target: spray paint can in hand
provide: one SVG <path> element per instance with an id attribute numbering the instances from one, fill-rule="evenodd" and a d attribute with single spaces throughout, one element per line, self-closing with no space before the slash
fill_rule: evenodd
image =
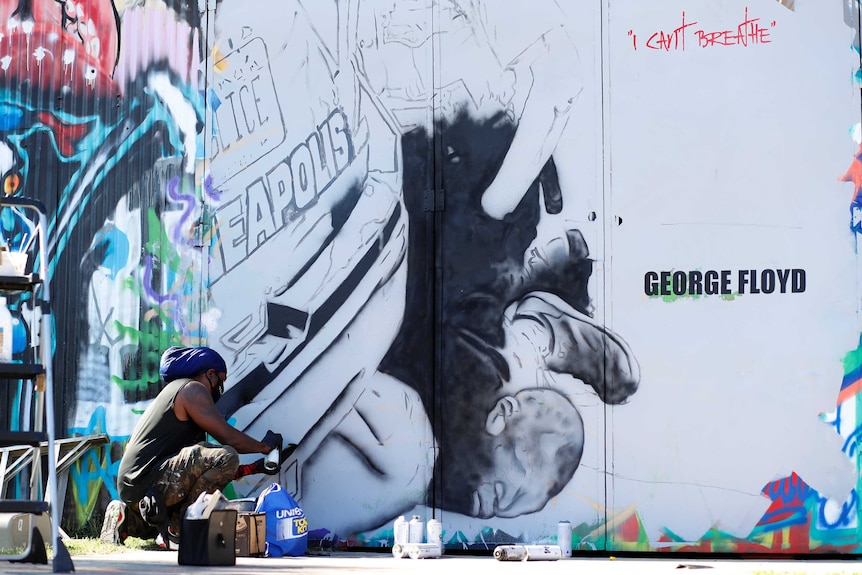
<path id="1" fill-rule="evenodd" d="M 424 525 L 419 515 L 413 515 L 411 520 L 409 521 L 408 538 L 408 543 L 424 543 Z"/>
<path id="2" fill-rule="evenodd" d="M 563 558 L 568 558 L 572 556 L 572 525 L 569 521 L 565 520 L 558 523 L 558 545 L 560 546 Z"/>
<path id="3" fill-rule="evenodd" d="M 279 467 L 279 449 L 274 448 L 265 456 L 264 461 L 264 467 L 269 471 L 273 471 Z"/>

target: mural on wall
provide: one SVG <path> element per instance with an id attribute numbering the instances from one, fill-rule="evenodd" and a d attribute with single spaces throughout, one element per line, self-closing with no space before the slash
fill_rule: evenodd
<path id="1" fill-rule="evenodd" d="M 856 452 L 859 350 L 845 354 L 846 319 L 856 313 L 854 295 L 812 303 L 824 289 L 813 265 L 785 272 L 772 279 L 798 294 L 811 353 L 796 354 L 804 392 L 793 406 L 769 381 L 750 394 L 745 419 L 761 421 L 745 443 L 789 439 L 752 464 L 731 446 L 693 448 L 684 440 L 703 441 L 704 430 L 682 427 L 698 405 L 704 422 L 749 376 L 748 360 L 779 361 L 760 339 L 694 378 L 669 359 L 671 326 L 685 305 L 690 324 L 707 325 L 742 308 L 752 290 L 692 294 L 681 288 L 670 248 L 652 249 L 678 221 L 655 214 L 657 205 L 671 213 L 688 197 L 661 178 L 685 180 L 685 164 L 654 178 L 653 170 L 673 163 L 638 130 L 652 121 L 630 122 L 622 110 L 673 114 L 653 102 L 680 107 L 685 95 L 642 90 L 647 72 L 666 79 L 671 59 L 698 48 L 716 70 L 745 50 L 763 67 L 779 43 L 802 45 L 813 8 L 801 1 L 741 0 L 719 9 L 712 2 L 669 2 L 652 16 L 598 1 L 432 0 L 259 0 L 251 12 L 246 2 L 0 0 L 0 163 L 5 193 L 37 197 L 48 205 L 57 333 L 55 377 L 62 392 L 63 428 L 70 434 L 109 433 L 112 444 L 100 459 L 94 451 L 77 464 L 70 486 L 77 523 L 84 523 L 115 491 L 116 465 L 138 416 L 159 389 L 157 360 L 168 345 L 207 343 L 228 362 L 227 390 L 217 406 L 233 424 L 256 437 L 273 428 L 300 445 L 278 476 L 303 506 L 315 538 L 357 545 L 391 545 L 391 522 L 402 513 L 441 518 L 448 546 L 479 549 L 514 540 L 553 541 L 560 518 L 575 523 L 575 543 L 583 549 L 858 552 L 858 456 Z M 833 198 L 821 201 L 824 216 L 806 228 L 826 237 L 815 246 L 839 267 L 856 256 L 836 235 L 847 228 Z M 858 4 L 837 0 L 818 16 L 848 33 L 843 55 L 858 62 Z M 817 156 L 806 171 L 818 177 L 838 163 L 822 186 L 860 186 L 859 157 L 839 183 L 847 159 Z M 22 247 L 33 234 L 32 222 L 5 207 L 0 222 L 6 245 Z M 758 205 L 737 181 L 738 196 L 716 184 L 711 211 Z M 251 476 L 232 484 L 233 496 L 253 496 L 272 479 Z M 674 357 L 711 357 L 693 330 Z M 850 102 L 820 133 L 838 132 L 859 118 Z M 711 474 L 710 459 L 733 469 L 709 479 L 675 466 L 681 458 Z M 645 265 L 671 293 L 645 293 Z M 723 368 L 739 379 L 722 392 L 710 384 Z M 719 287 L 704 270 L 684 278 Z M 23 352 L 28 326 L 19 322 L 16 350 Z M 788 196 L 817 194 L 785 181 Z M 853 193 L 851 230 L 858 228 L 858 193 Z M 726 253 L 739 255 L 729 232 L 723 229 Z M 813 95 L 824 98 L 846 88 L 846 81 Z M 746 36 L 729 26 L 744 14 Z M 713 178 L 735 170 L 732 156 Z M 838 402 L 823 406 L 826 386 Z M 637 146 L 645 164 L 629 163 Z M 12 302 L 23 319 L 28 302 Z M 827 377 L 840 369 L 844 384 Z"/>
<path id="2" fill-rule="evenodd" d="M 231 94 L 242 94 L 234 79 L 253 76 L 229 66 L 246 50 L 255 50 L 257 94 L 269 89 L 267 76 L 298 78 L 289 89 L 270 91 L 301 99 L 304 90 L 359 94 L 360 114 L 385 114 L 381 133 L 369 132 L 369 149 L 401 143 L 403 199 L 412 226 L 421 226 L 428 169 L 440 168 L 445 207 L 441 234 L 443 360 L 440 373 L 441 421 L 433 438 L 426 422 L 434 379 L 429 372 L 410 367 L 423 362 L 422 333 L 428 319 L 411 305 L 390 326 L 403 326 L 397 337 L 382 330 L 383 318 L 375 323 L 376 354 L 368 350 L 368 341 L 350 341 L 362 316 L 327 321 L 338 340 L 322 353 L 316 341 L 327 341 L 313 330 L 315 310 L 287 303 L 315 300 L 302 289 L 331 290 L 310 279 L 318 262 L 284 260 L 284 268 L 301 270 L 295 279 L 274 269 L 262 233 L 251 233 L 255 225 L 235 209 L 240 251 L 249 256 L 240 264 L 259 277 L 285 282 L 285 288 L 267 285 L 257 306 L 267 305 L 265 322 L 246 312 L 218 341 L 227 347 L 246 341 L 253 332 L 260 334 L 240 351 L 238 369 L 250 360 L 254 370 L 233 386 L 219 404 L 246 430 L 257 434 L 277 424 L 286 436 L 304 437 L 286 473 L 310 517 L 310 525 L 343 535 L 382 525 L 427 500 L 429 480 L 441 489 L 439 508 L 476 517 L 514 517 L 541 510 L 566 484 L 579 464 L 584 430 L 576 407 L 544 378 L 537 382 L 535 371 L 560 373 L 586 381 L 605 402 L 621 403 L 633 393 L 638 383 L 637 363 L 624 341 L 588 315 L 591 304 L 586 288 L 592 269 L 586 244 L 578 229 L 560 229 L 560 236 L 536 243 L 540 200 L 550 214 L 560 214 L 563 202 L 558 170 L 551 157 L 578 92 L 577 56 L 561 24 L 559 10 L 550 2 L 543 18 L 515 40 L 493 26 L 506 23 L 517 5 L 498 2 L 487 5 L 453 2 L 441 6 L 440 36 L 445 42 L 441 65 L 458 49 L 469 69 L 440 67 L 454 76 L 440 79 L 441 88 L 432 85 L 429 68 L 401 64 L 423 62 L 431 45 L 431 5 L 423 2 L 360 4 L 345 30 L 326 31 L 335 21 L 317 22 L 325 11 L 307 6 L 289 23 L 298 31 L 289 42 L 308 42 L 299 30 L 314 30 L 314 58 L 295 64 L 296 50 L 272 50 L 269 23 L 237 18 L 225 2 L 216 21 L 216 54 L 232 50 L 215 74 L 231 78 L 216 96 L 220 111 Z M 334 185 L 318 196 L 303 191 L 302 161 L 293 159 L 306 148 L 288 141 L 289 159 L 279 146 L 285 139 L 288 104 L 260 96 L 255 104 L 272 106 L 250 115 L 261 122 L 263 148 L 280 150 L 246 158 L 248 167 L 219 186 L 244 199 L 254 189 L 264 198 L 287 194 L 274 205 L 276 218 L 305 209 L 316 209 L 326 196 L 338 193 L 339 177 L 327 166 L 329 146 L 323 145 L 308 173 L 324 172 Z M 409 260 L 406 299 L 418 302 L 415 292 L 427 283 L 429 261 Z M 418 116 L 412 110 L 427 109 L 434 98 L 446 103 L 436 119 Z M 228 123 L 232 142 L 248 137 L 233 131 L 238 122 L 215 113 L 215 130 Z M 403 309 L 404 285 L 397 286 L 385 304 Z M 337 486 L 346 477 L 362 477 L 360 492 Z M 279 360 L 266 363 L 254 356 L 278 345 Z M 351 242 L 347 227 L 333 230 L 335 242 Z M 429 167 L 438 141 L 446 158 Z M 318 354 L 312 371 L 301 373 L 312 350 Z M 412 447 L 403 435 L 394 440 L 394 429 L 411 429 Z M 316 52 L 333 52 L 334 62 L 318 63 Z M 232 167 L 241 160 L 213 157 L 214 173 L 221 160 Z M 325 252 L 327 268 L 347 266 Z M 314 408 L 301 391 L 314 384 Z M 304 413 L 282 419 L 301 400 Z M 387 421 L 376 422 L 369 397 Z M 382 170 L 369 156 L 369 173 Z M 337 52 L 325 39 L 340 37 Z M 222 317 L 216 334 L 233 321 Z M 522 157 L 537 154 L 535 163 L 524 163 Z M 491 185 L 495 172 L 506 184 Z M 563 73 L 572 80 L 550 84 Z M 354 138 L 346 149 L 362 150 Z M 261 486 L 253 484 L 243 492 L 252 493 Z M 411 240 L 407 249 L 424 249 Z M 347 330 L 334 331 L 346 319 Z M 434 438 L 438 452 L 428 451 Z M 248 154 L 245 145 L 233 154 Z M 348 65 L 360 74 L 343 72 Z M 361 437 L 378 438 L 369 445 Z M 366 420 L 364 434 L 356 430 Z"/>
<path id="3" fill-rule="evenodd" d="M 158 357 L 166 341 L 198 339 L 196 303 L 200 289 L 191 280 L 188 263 L 200 255 L 186 238 L 190 223 L 174 217 L 199 204 L 194 177 L 195 139 L 201 100 L 195 92 L 197 54 L 198 9 L 181 3 L 130 3 L 117 6 L 109 0 L 78 2 L 19 0 L 0 2 L 2 34 L 2 150 L 5 194 L 35 197 L 46 205 L 49 215 L 47 254 L 42 252 L 52 276 L 56 326 L 55 367 L 61 428 L 73 433 L 106 432 L 121 442 L 136 419 L 135 405 L 156 395 Z M 96 478 L 73 482 L 79 522 L 92 514 L 102 482 L 113 491 L 115 451 L 102 462 L 89 457 L 88 466 Z M 2 216 L 3 241 L 10 249 L 25 251 L 33 244 L 35 226 L 14 209 L 4 208 Z M 38 335 L 27 325 L 26 300 L 11 302 L 16 314 L 15 352 L 25 360 L 27 338 Z M 28 385 L 20 383 L 8 417 L 10 426 L 23 425 Z M 153 31 L 171 41 L 135 48 L 135 38 L 153 38 Z"/>

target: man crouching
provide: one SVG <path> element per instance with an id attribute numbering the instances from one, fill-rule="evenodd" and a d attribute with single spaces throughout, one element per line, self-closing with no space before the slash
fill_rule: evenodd
<path id="1" fill-rule="evenodd" d="M 226 362 L 217 352 L 207 347 L 171 347 L 162 354 L 159 373 L 166 385 L 141 416 L 126 447 L 119 467 L 117 486 L 122 501 L 112 501 L 107 508 L 101 535 L 101 541 L 120 543 L 128 536 L 147 538 L 160 534 L 166 547 L 179 544 L 179 527 L 186 508 L 202 494 L 222 490 L 235 478 L 254 473 L 267 473 L 263 458 L 251 464 L 240 466 L 239 454 L 250 453 L 267 454 L 274 449 L 282 449 L 282 436 L 269 430 L 260 442 L 229 425 L 214 405 L 224 390 L 227 374 Z M 206 443 L 207 433 L 220 444 Z"/>

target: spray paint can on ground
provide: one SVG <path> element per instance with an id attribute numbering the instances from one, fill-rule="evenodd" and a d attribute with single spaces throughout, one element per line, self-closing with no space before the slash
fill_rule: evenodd
<path id="1" fill-rule="evenodd" d="M 412 543 L 407 545 L 408 556 L 412 559 L 420 559 L 441 557 L 442 553 L 442 550 L 440 546 L 435 543 Z"/>
<path id="2" fill-rule="evenodd" d="M 560 546 L 556 545 L 525 545 L 526 556 L 524 560 L 529 561 L 554 561 L 562 558 L 562 552 Z"/>
<path id="3" fill-rule="evenodd" d="M 419 515 L 413 515 L 411 520 L 409 521 L 408 538 L 408 543 L 424 543 L 424 525 Z"/>
<path id="4" fill-rule="evenodd" d="M 557 542 L 561 549 L 563 559 L 564 558 L 568 558 L 572 556 L 572 525 L 569 521 L 565 520 L 558 523 L 558 533 Z"/>
<path id="5" fill-rule="evenodd" d="M 495 548 L 493 554 L 495 558 L 500 561 L 548 561 L 557 560 L 562 557 L 562 551 L 558 545 L 503 545 Z"/>
<path id="6" fill-rule="evenodd" d="M 500 561 L 523 561 L 526 557 L 526 548 L 522 545 L 503 545 L 495 547 L 493 554 L 494 558 Z"/>
<path id="7" fill-rule="evenodd" d="M 395 543 L 392 548 L 392 553 L 393 557 L 398 558 L 403 558 L 407 557 L 407 545 L 403 544 Z"/>
<path id="8" fill-rule="evenodd" d="M 426 539 L 427 543 L 437 544 L 440 547 L 441 553 L 444 552 L 443 539 L 442 540 L 443 534 L 442 524 L 439 520 L 431 519 L 427 521 L 426 530 Z"/>
<path id="9" fill-rule="evenodd" d="M 393 554 L 396 558 L 403 558 L 407 556 L 406 546 L 409 541 L 409 526 L 407 521 L 404 516 L 399 516 L 394 523 L 394 542 L 392 550 Z"/>

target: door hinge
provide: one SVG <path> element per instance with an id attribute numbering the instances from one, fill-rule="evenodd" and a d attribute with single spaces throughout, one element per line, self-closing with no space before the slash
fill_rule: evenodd
<path id="1" fill-rule="evenodd" d="M 430 190 L 425 190 L 424 195 L 424 212 L 441 212 L 445 210 L 444 189 L 432 189 Z"/>

